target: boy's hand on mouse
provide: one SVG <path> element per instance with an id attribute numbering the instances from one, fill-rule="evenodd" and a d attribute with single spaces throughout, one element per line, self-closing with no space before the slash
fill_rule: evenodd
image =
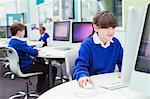
<path id="1" fill-rule="evenodd" d="M 82 88 L 85 88 L 83 87 L 87 85 L 87 83 L 93 84 L 93 82 L 92 82 L 90 77 L 86 76 L 85 77 L 81 77 L 78 81 L 79 86 Z"/>

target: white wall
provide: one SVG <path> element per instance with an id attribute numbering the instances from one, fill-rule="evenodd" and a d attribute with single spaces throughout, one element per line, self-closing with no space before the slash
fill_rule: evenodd
<path id="1" fill-rule="evenodd" d="M 28 4 L 29 6 L 28 10 L 29 14 L 28 12 L 29 21 L 28 22 L 32 24 L 36 24 L 37 20 L 37 19 L 36 15 L 37 17 L 36 13 L 37 15 L 36 8 L 36 0 L 28 0 Z"/>
<path id="2" fill-rule="evenodd" d="M 16 13 L 17 10 L 16 5 L 16 0 L 0 0 L 0 27 L 2 25 L 6 25 L 6 14 L 9 13 Z"/>

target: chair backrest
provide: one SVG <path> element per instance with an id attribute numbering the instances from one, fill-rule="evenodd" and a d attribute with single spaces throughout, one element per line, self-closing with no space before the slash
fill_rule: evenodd
<path id="1" fill-rule="evenodd" d="M 41 74 L 43 73 L 41 72 L 31 73 L 23 74 L 20 68 L 19 61 L 19 57 L 17 52 L 14 48 L 10 47 L 7 47 L 6 50 L 7 54 L 7 58 L 9 62 L 9 67 L 11 71 L 19 77 L 27 77 L 36 75 Z"/>
<path id="2" fill-rule="evenodd" d="M 19 62 L 19 58 L 17 52 L 14 48 L 10 47 L 7 47 L 6 50 L 7 54 L 7 58 L 9 62 L 10 67 L 9 65 L 9 67 L 11 71 L 19 76 L 21 74 L 22 74 L 21 70 L 20 69 Z"/>
<path id="3" fill-rule="evenodd" d="M 65 56 L 66 68 L 66 72 L 69 78 L 69 80 L 72 80 L 72 75 L 73 67 L 75 66 L 75 62 L 77 58 L 78 54 L 78 49 L 73 49 L 69 51 Z"/>

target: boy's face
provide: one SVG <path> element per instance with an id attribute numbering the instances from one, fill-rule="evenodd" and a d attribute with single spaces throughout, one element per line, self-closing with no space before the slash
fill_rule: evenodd
<path id="1" fill-rule="evenodd" d="M 41 35 L 45 32 L 44 31 L 42 28 L 39 28 L 39 31 Z"/>
<path id="2" fill-rule="evenodd" d="M 96 26 L 95 25 L 94 29 L 97 33 L 98 32 L 99 35 L 101 39 L 107 42 L 107 41 L 111 41 L 115 32 L 115 28 L 111 27 L 105 28 L 99 28 Z"/>
<path id="3" fill-rule="evenodd" d="M 18 37 L 23 38 L 25 34 L 25 30 L 21 30 L 23 31 L 18 31 L 17 34 Z"/>

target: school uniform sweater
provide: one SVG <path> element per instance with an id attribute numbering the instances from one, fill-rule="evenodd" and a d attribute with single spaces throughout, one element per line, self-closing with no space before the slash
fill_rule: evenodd
<path id="1" fill-rule="evenodd" d="M 47 46 L 47 38 L 49 38 L 49 37 L 48 33 L 44 33 L 43 36 L 42 34 L 39 40 L 39 41 L 43 41 L 44 42 L 43 46 Z"/>
<path id="2" fill-rule="evenodd" d="M 94 42 L 94 38 L 99 39 L 97 34 L 95 33 L 93 36 L 82 42 L 78 55 L 78 57 L 76 61 L 76 66 L 74 67 L 73 74 L 73 78 L 80 80 L 78 79 L 85 76 L 89 76 L 98 74 L 109 73 L 114 72 L 116 63 L 118 66 L 120 72 L 121 70 L 122 65 L 123 49 L 120 43 L 117 38 L 113 37 L 112 42 L 110 42 L 107 44 L 106 45 L 108 46 L 105 46 L 99 43 Z"/>
<path id="3" fill-rule="evenodd" d="M 33 60 L 32 60 L 31 56 L 37 56 L 38 54 L 38 50 L 33 48 L 33 47 L 27 45 L 26 41 L 23 41 L 19 39 L 21 38 L 13 37 L 12 37 L 8 45 L 9 47 L 13 47 L 17 52 L 19 57 L 19 63 L 21 71 L 25 71 L 29 69 L 32 65 L 33 64 Z"/>

